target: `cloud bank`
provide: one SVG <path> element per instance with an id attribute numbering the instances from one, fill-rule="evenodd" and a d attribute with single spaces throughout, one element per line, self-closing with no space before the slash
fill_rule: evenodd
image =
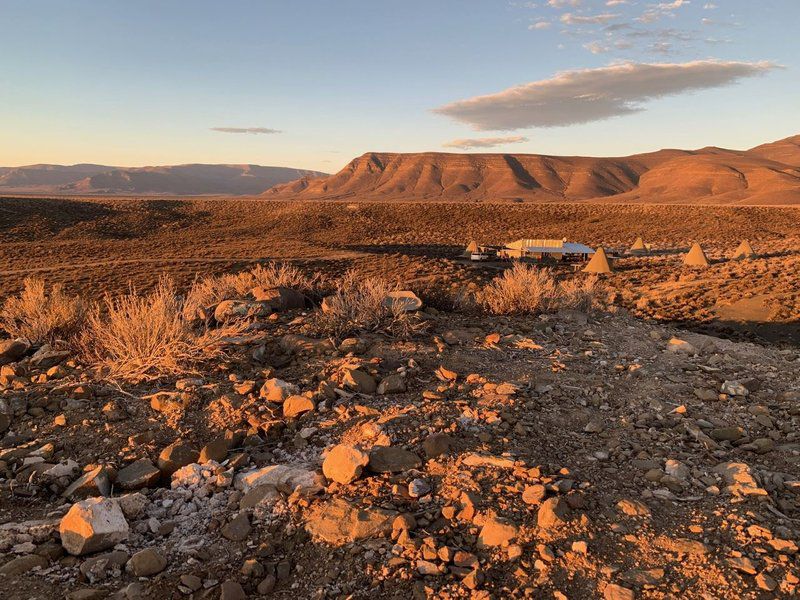
<path id="1" fill-rule="evenodd" d="M 238 127 L 212 127 L 211 130 L 217 132 L 239 134 L 277 134 L 282 132 L 279 130 L 261 127 L 248 127 L 244 128 Z"/>
<path id="2" fill-rule="evenodd" d="M 551 78 L 517 86 L 495 93 L 456 101 L 437 108 L 432 111 L 467 124 L 476 130 L 502 130 L 507 131 L 531 127 L 558 127 L 591 122 L 644 111 L 642 104 L 646 101 L 677 94 L 729 85 L 741 79 L 766 73 L 779 67 L 775 63 L 708 60 L 699 60 L 685 63 L 622 63 L 599 68 L 560 72 Z"/>
<path id="3" fill-rule="evenodd" d="M 509 136 L 507 137 L 469 138 L 452 140 L 441 145 L 444 147 L 461 149 L 463 150 L 475 148 L 491 148 L 508 144 L 529 142 L 528 138 L 521 136 Z"/>

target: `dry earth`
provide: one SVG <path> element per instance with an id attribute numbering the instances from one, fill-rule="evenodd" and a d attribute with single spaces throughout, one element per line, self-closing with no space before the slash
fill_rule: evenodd
<path id="1" fill-rule="evenodd" d="M 550 205 L 488 205 L 429 203 L 314 203 L 224 199 L 204 200 L 128 199 L 21 199 L 0 200 L 0 295 L 17 292 L 26 275 L 38 274 L 50 281 L 64 283 L 68 289 L 97 297 L 127 289 L 130 283 L 143 290 L 155 284 L 163 272 L 185 287 L 197 276 L 241 269 L 267 259 L 291 260 L 334 277 L 351 268 L 403 282 L 443 309 L 458 290 L 496 275 L 496 270 L 465 265 L 458 260 L 468 240 L 494 245 L 524 237 L 564 237 L 623 253 L 639 234 L 655 248 L 652 256 L 617 260 L 618 273 L 608 278 L 608 285 L 618 292 L 619 302 L 635 314 L 729 336 L 740 333 L 774 339 L 800 340 L 797 322 L 800 317 L 800 214 L 796 208 L 760 207 L 692 207 L 558 204 Z M 681 267 L 681 255 L 694 240 L 700 242 L 714 263 L 708 270 L 695 271 Z M 762 258 L 744 263 L 726 260 L 742 239 L 749 239 Z"/>
<path id="2" fill-rule="evenodd" d="M 789 598 L 800 591 L 800 392 L 798 347 L 785 343 L 765 344 L 736 324 L 709 322 L 747 316 L 768 319 L 766 335 L 789 331 L 798 317 L 798 221 L 795 209 L 683 207 L 312 204 L 247 201 L 23 200 L 0 202 L 0 290 L 14 293 L 32 271 L 89 296 L 154 284 L 165 271 L 185 286 L 194 277 L 280 257 L 333 277 L 349 268 L 411 282 L 431 305 L 419 317 L 429 328 L 408 341 L 373 332 L 335 341 L 313 337 L 310 310 L 291 310 L 254 320 L 247 335 L 231 343 L 227 356 L 192 373 L 140 383 L 101 379 L 69 355 L 0 352 L 0 491 L 0 597 L 5 598 L 353 598 Z M 457 290 L 487 280 L 498 271 L 462 264 L 457 255 L 465 241 L 500 242 L 536 233 L 624 249 L 639 233 L 664 253 L 618 261 L 619 271 L 606 281 L 616 302 L 597 314 L 568 311 L 536 317 L 492 317 L 448 311 Z M 675 251 L 698 239 L 713 258 L 727 255 L 745 237 L 765 256 L 753 262 L 720 262 L 703 271 L 684 270 Z M 728 328 L 729 340 L 676 328 L 678 320 L 699 327 Z M 81 520 L 95 520 L 95 529 L 80 528 Z"/>

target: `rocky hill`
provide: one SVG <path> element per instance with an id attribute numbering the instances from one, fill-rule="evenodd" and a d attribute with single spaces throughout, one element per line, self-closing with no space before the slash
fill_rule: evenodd
<path id="1" fill-rule="evenodd" d="M 11 168 L 0 168 L 0 193 L 64 194 L 141 195 L 248 195 L 261 194 L 265 189 L 302 177 L 315 178 L 326 174 L 320 172 L 300 169 L 253 165 L 235 165 L 189 164 L 185 165 L 130 168 L 85 164 L 67 166 L 42 164 Z"/>
<path id="2" fill-rule="evenodd" d="M 356 158 L 337 174 L 322 178 L 304 178 L 275 187 L 265 192 L 267 197 L 309 199 L 510 201 L 586 201 L 736 204 L 800 204 L 800 135 L 745 151 L 737 151 L 711 147 L 693 151 L 667 150 L 616 158 L 569 157 L 524 154 L 383 153 L 371 152 Z"/>

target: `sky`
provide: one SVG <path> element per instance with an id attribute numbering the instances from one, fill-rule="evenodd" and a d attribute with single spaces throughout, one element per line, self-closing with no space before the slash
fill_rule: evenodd
<path id="1" fill-rule="evenodd" d="M 800 133 L 800 35 L 800 0 L 512 0 L 284 0 L 0 0 L 0 165 L 99 163 L 118 167 L 194 163 L 247 163 L 337 171 L 353 158 L 368 151 L 509 152 L 572 155 L 620 156 L 667 147 L 698 148 L 710 145 L 741 149 Z"/>

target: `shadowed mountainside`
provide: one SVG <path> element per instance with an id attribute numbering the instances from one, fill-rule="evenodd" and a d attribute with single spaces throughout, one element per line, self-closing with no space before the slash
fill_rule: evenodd
<path id="1" fill-rule="evenodd" d="M 740 204 L 800 204 L 800 136 L 796 136 L 742 152 L 711 147 L 693 151 L 666 150 L 617 158 L 567 157 L 526 154 L 381 153 L 371 152 L 356 158 L 337 174 L 321 178 L 304 178 L 274 187 L 265 193 L 267 197 L 309 199 L 420 200 L 498 201 L 547 201 L 585 200 L 631 202 Z"/>
<path id="2" fill-rule="evenodd" d="M 68 166 L 54 165 L 34 165 L 15 168 L 0 168 L 0 192 L 55 194 L 101 194 L 105 195 L 124 194 L 165 195 L 248 195 L 259 194 L 270 187 L 301 177 L 315 178 L 325 174 L 319 172 L 292 168 L 251 165 L 219 165 L 201 164 L 132 168 L 85 164 Z"/>

